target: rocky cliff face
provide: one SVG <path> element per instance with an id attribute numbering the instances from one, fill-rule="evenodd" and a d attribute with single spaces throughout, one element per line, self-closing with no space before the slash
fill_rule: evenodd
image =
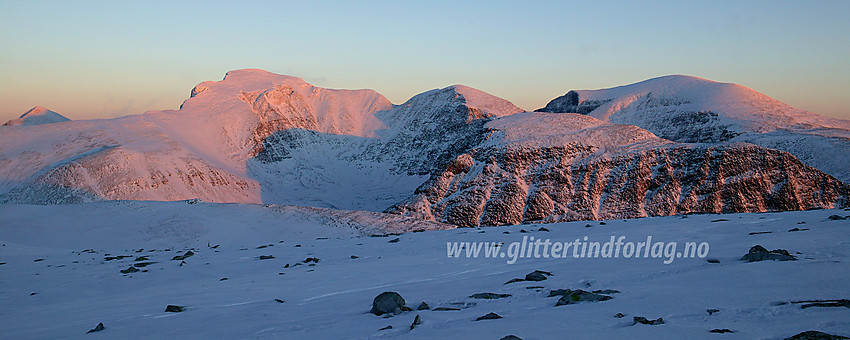
<path id="1" fill-rule="evenodd" d="M 441 172 L 433 175 L 405 202 L 390 208 L 388 212 L 404 214 L 470 227 L 523 223 L 646 217 L 698 212 L 758 212 L 772 210 L 794 210 L 842 206 L 847 203 L 848 187 L 834 178 L 805 165 L 788 153 L 746 144 L 729 144 L 714 146 L 681 144 L 665 141 L 637 127 L 605 123 L 589 117 L 570 114 L 526 113 L 490 122 L 487 127 L 496 130 L 492 137 L 473 151 L 459 156 Z M 547 126 L 559 126 L 533 135 L 522 131 L 540 131 Z"/>

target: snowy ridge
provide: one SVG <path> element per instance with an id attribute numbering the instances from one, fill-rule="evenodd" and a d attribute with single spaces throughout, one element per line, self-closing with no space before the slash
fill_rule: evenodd
<path id="1" fill-rule="evenodd" d="M 569 91 L 566 95 L 555 99 L 537 111 L 581 113 L 614 123 L 635 125 L 648 130 L 663 138 L 681 142 L 706 142 L 713 143 L 729 141 L 747 142 L 792 153 L 806 163 L 830 174 L 846 182 L 850 181 L 850 135 L 850 121 L 826 117 L 794 108 L 747 87 L 735 84 L 717 82 L 690 76 L 672 75 L 609 89 Z M 836 153 L 826 154 L 820 151 L 825 149 L 833 149 Z"/>
<path id="2" fill-rule="evenodd" d="M 35 106 L 16 119 L 11 120 L 5 123 L 4 126 L 28 126 L 54 123 L 70 121 L 71 120 L 65 117 L 58 113 L 41 106 Z"/>

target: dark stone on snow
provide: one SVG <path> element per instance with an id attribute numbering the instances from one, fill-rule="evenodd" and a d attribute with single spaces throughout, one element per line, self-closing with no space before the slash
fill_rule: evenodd
<path id="1" fill-rule="evenodd" d="M 538 231 L 543 232 L 549 232 L 550 230 L 544 227 L 542 227 L 538 229 Z"/>
<path id="2" fill-rule="evenodd" d="M 124 270 L 119 271 L 124 274 L 139 272 L 139 269 L 131 266 Z"/>
<path id="3" fill-rule="evenodd" d="M 105 327 L 103 324 L 104 323 L 99 323 L 96 327 L 86 332 L 88 335 L 88 333 L 92 333 L 102 331 L 106 328 Z"/>
<path id="4" fill-rule="evenodd" d="M 621 313 L 618 313 L 613 316 L 616 318 L 621 318 L 625 317 L 625 314 Z"/>
<path id="5" fill-rule="evenodd" d="M 810 300 L 796 301 L 792 301 L 792 303 L 799 304 L 803 304 L 800 308 L 804 309 L 812 307 L 841 307 L 850 308 L 850 300 L 844 299 L 840 299 L 836 300 Z"/>
<path id="6" fill-rule="evenodd" d="M 156 262 L 139 262 L 133 264 L 133 267 L 142 268 L 152 264 L 158 263 Z"/>
<path id="7" fill-rule="evenodd" d="M 712 263 L 714 264 L 719 263 L 721 262 L 717 259 L 711 258 L 706 260 L 708 263 Z"/>
<path id="8" fill-rule="evenodd" d="M 785 339 L 786 340 L 833 340 L 850 339 L 850 338 L 842 336 L 825 333 L 817 331 L 805 331 Z"/>
<path id="9" fill-rule="evenodd" d="M 417 309 L 418 310 L 429 310 L 430 308 L 430 307 L 427 303 L 423 301 L 419 306 Z"/>
<path id="10" fill-rule="evenodd" d="M 378 330 L 381 331 L 390 329 L 394 328 L 390 325 L 387 326 L 380 329 Z"/>
<path id="11" fill-rule="evenodd" d="M 416 327 L 415 326 L 422 324 L 422 321 L 420 316 L 418 315 L 416 315 L 411 325 L 410 326 L 410 330 L 412 330 Z"/>
<path id="12" fill-rule="evenodd" d="M 317 263 L 321 260 L 318 258 L 312 257 L 308 257 L 302 262 L 307 263 L 314 262 L 312 263 Z"/>
<path id="13" fill-rule="evenodd" d="M 134 262 L 139 261 L 145 261 L 149 260 L 149 258 L 145 256 L 141 256 L 136 258 L 135 257 Z"/>
<path id="14" fill-rule="evenodd" d="M 434 308 L 433 311 L 457 311 L 461 310 L 461 308 L 447 307 L 436 307 L 438 308 Z"/>
<path id="15" fill-rule="evenodd" d="M 773 233 L 770 231 L 762 231 L 760 232 L 751 232 L 747 235 L 753 235 L 766 234 Z"/>
<path id="16" fill-rule="evenodd" d="M 797 260 L 794 256 L 790 255 L 788 251 L 783 249 L 777 249 L 770 251 L 759 245 L 756 245 L 751 248 L 748 253 L 741 258 L 740 261 L 750 262 L 754 262 L 766 260 L 789 261 Z"/>
<path id="17" fill-rule="evenodd" d="M 607 295 L 620 293 L 620 291 L 612 289 L 606 289 L 602 290 L 596 290 L 592 291 L 592 293 L 599 294 L 605 294 Z"/>
<path id="18" fill-rule="evenodd" d="M 510 294 L 503 294 L 491 293 L 487 292 L 485 293 L 479 293 L 469 296 L 470 298 L 479 299 L 496 299 L 509 297 L 512 295 Z"/>
<path id="19" fill-rule="evenodd" d="M 512 279 L 506 282 L 505 284 L 509 284 L 512 283 L 526 281 L 523 279 L 517 278 L 513 278 L 515 279 Z"/>
<path id="20" fill-rule="evenodd" d="M 830 220 L 843 220 L 847 219 L 847 217 L 843 217 L 839 215 L 832 215 L 827 218 Z"/>
<path id="21" fill-rule="evenodd" d="M 593 293 L 582 290 L 574 290 L 563 296 L 559 299 L 555 306 L 559 306 L 563 305 L 574 304 L 584 302 L 588 302 L 607 301 L 613 298 L 610 296 L 598 294 Z"/>
<path id="22" fill-rule="evenodd" d="M 280 303 L 284 303 L 285 301 L 281 299 L 276 299 L 278 298 L 274 299 L 274 301 Z"/>
<path id="23" fill-rule="evenodd" d="M 476 321 L 487 320 L 497 319 L 501 319 L 502 318 L 500 315 L 491 312 L 483 316 L 476 318 Z"/>
<path id="24" fill-rule="evenodd" d="M 547 279 L 547 276 L 552 276 L 552 274 L 548 272 L 537 270 L 535 270 L 535 271 L 526 275 L 525 278 L 526 281 L 542 281 Z"/>
<path id="25" fill-rule="evenodd" d="M 405 306 L 405 300 L 396 292 L 383 292 L 374 298 L 371 313 L 379 316 L 387 313 L 398 314 L 402 312 L 402 307 Z"/>
<path id="26" fill-rule="evenodd" d="M 186 309 L 185 308 L 184 306 L 171 305 L 168 305 L 165 310 L 165 312 L 172 312 L 177 313 L 182 312 Z"/>
<path id="27" fill-rule="evenodd" d="M 173 257 L 172 260 L 178 260 L 182 261 L 189 257 L 193 256 L 194 254 L 194 252 L 190 251 L 188 251 L 184 254 L 182 255 L 178 255 Z"/>
<path id="28" fill-rule="evenodd" d="M 358 259 L 359 257 L 360 256 L 352 255 L 349 257 L 352 259 Z"/>
<path id="29" fill-rule="evenodd" d="M 729 329 L 713 329 L 708 332 L 713 333 L 721 333 L 719 334 L 728 333 L 733 333 L 735 332 Z"/>
<path id="30" fill-rule="evenodd" d="M 499 340 L 523 340 L 523 339 L 517 336 L 513 335 L 508 335 L 503 337 Z"/>
<path id="31" fill-rule="evenodd" d="M 260 255 L 259 258 L 261 260 L 273 259 L 276 257 L 273 255 Z"/>
<path id="32" fill-rule="evenodd" d="M 664 324 L 663 318 L 659 317 L 659 318 L 654 320 L 650 320 L 644 317 L 638 316 L 637 316 L 633 318 L 634 322 L 633 325 L 640 323 L 641 324 L 651 325 L 655 325 Z"/>
<path id="33" fill-rule="evenodd" d="M 387 242 L 392 243 L 398 243 L 400 240 L 400 238 L 395 238 L 389 241 Z"/>
<path id="34" fill-rule="evenodd" d="M 710 315 L 714 315 L 712 314 L 717 313 L 721 311 L 718 309 L 707 309 L 706 312 Z"/>

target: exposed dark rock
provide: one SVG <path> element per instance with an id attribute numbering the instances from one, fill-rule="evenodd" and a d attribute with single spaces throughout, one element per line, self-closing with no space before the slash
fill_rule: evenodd
<path id="1" fill-rule="evenodd" d="M 730 220 L 726 219 L 720 218 L 722 219 L 716 219 L 709 222 L 723 222 L 728 221 Z"/>
<path id="2" fill-rule="evenodd" d="M 710 315 L 712 315 L 719 312 L 721 311 L 718 309 L 706 309 L 706 312 Z"/>
<path id="3" fill-rule="evenodd" d="M 438 308 L 434 308 L 433 311 L 457 311 L 461 310 L 461 308 L 449 307 L 436 307 Z"/>
<path id="4" fill-rule="evenodd" d="M 126 258 L 133 257 L 129 255 L 120 255 L 118 256 L 106 256 L 103 261 L 120 260 Z"/>
<path id="5" fill-rule="evenodd" d="M 794 232 L 803 231 L 807 231 L 811 229 L 805 228 L 795 228 L 797 227 L 790 229 L 789 228 L 788 232 Z"/>
<path id="6" fill-rule="evenodd" d="M 759 232 L 751 232 L 747 235 L 753 235 L 766 234 L 773 233 L 770 231 L 761 231 Z"/>
<path id="7" fill-rule="evenodd" d="M 139 261 L 146 261 L 150 259 L 146 256 L 139 256 L 141 257 L 136 257 L 134 260 L 134 262 Z"/>
<path id="8" fill-rule="evenodd" d="M 488 293 L 479 293 L 471 295 L 470 298 L 479 299 L 497 299 L 502 298 L 509 297 L 512 295 L 510 294 L 502 294 L 492 293 L 486 292 Z"/>
<path id="9" fill-rule="evenodd" d="M 422 321 L 420 315 L 417 314 L 414 319 L 410 326 L 410 330 L 412 330 L 418 325 L 422 324 Z"/>
<path id="10" fill-rule="evenodd" d="M 427 303 L 423 301 L 418 307 L 417 310 L 429 310 L 430 308 L 430 307 Z"/>
<path id="11" fill-rule="evenodd" d="M 124 270 L 119 271 L 124 274 L 139 272 L 139 269 L 136 268 L 132 266 L 131 266 Z"/>
<path id="12" fill-rule="evenodd" d="M 719 263 L 721 262 L 717 259 L 713 258 L 710 258 L 706 260 L 708 263 L 712 263 L 714 264 Z"/>
<path id="13" fill-rule="evenodd" d="M 371 313 L 379 316 L 387 313 L 398 314 L 402 313 L 402 309 L 405 305 L 405 300 L 396 292 L 383 292 L 374 298 Z"/>
<path id="14" fill-rule="evenodd" d="M 379 331 L 388 330 L 394 328 L 390 325 L 387 326 L 379 329 Z"/>
<path id="15" fill-rule="evenodd" d="M 542 281 L 547 279 L 547 276 L 551 276 L 553 275 L 549 272 L 537 270 L 536 270 L 526 275 L 525 278 L 526 281 Z"/>
<path id="16" fill-rule="evenodd" d="M 312 257 L 308 257 L 302 262 L 307 263 L 314 262 L 312 263 L 317 263 L 321 260 L 318 258 Z"/>
<path id="17" fill-rule="evenodd" d="M 387 242 L 392 243 L 398 243 L 400 240 L 400 238 L 395 238 L 389 241 Z"/>
<path id="18" fill-rule="evenodd" d="M 610 296 L 598 294 L 593 293 L 582 290 L 572 290 L 562 296 L 557 302 L 555 306 L 559 306 L 584 302 L 590 302 L 607 301 L 613 298 Z"/>
<path id="19" fill-rule="evenodd" d="M 827 218 L 830 220 L 844 220 L 849 218 L 847 217 L 843 217 L 839 215 L 832 215 Z"/>
<path id="20" fill-rule="evenodd" d="M 838 299 L 836 300 L 812 300 L 792 301 L 792 303 L 798 304 L 802 304 L 800 308 L 804 309 L 812 307 L 841 307 L 850 308 L 850 300 L 846 299 Z"/>
<path id="21" fill-rule="evenodd" d="M 729 329 L 713 329 L 708 332 L 713 333 L 721 333 L 719 334 L 728 333 L 733 333 L 735 332 Z"/>
<path id="22" fill-rule="evenodd" d="M 276 257 L 273 255 L 260 255 L 258 258 L 261 260 L 273 259 Z"/>
<path id="23" fill-rule="evenodd" d="M 165 310 L 165 312 L 172 312 L 177 313 L 182 312 L 185 310 L 185 306 L 169 305 L 168 305 Z"/>
<path id="24" fill-rule="evenodd" d="M 487 320 L 497 319 L 501 319 L 502 318 L 500 315 L 491 312 L 483 316 L 476 318 L 476 321 Z"/>
<path id="25" fill-rule="evenodd" d="M 792 261 L 797 259 L 786 250 L 782 249 L 777 249 L 770 251 L 759 245 L 756 245 L 751 248 L 748 253 L 741 258 L 740 261 L 750 262 L 754 262 L 766 260 L 787 261 Z"/>
<path id="26" fill-rule="evenodd" d="M 621 318 L 625 317 L 625 314 L 621 313 L 618 313 L 613 316 L 616 318 Z"/>
<path id="27" fill-rule="evenodd" d="M 133 264 L 133 267 L 142 268 L 152 264 L 158 263 L 156 262 L 138 262 Z"/>
<path id="28" fill-rule="evenodd" d="M 99 323 L 96 327 L 86 332 L 88 335 L 88 333 L 92 333 L 102 331 L 106 328 L 105 327 L 103 324 L 104 323 Z"/>
<path id="29" fill-rule="evenodd" d="M 352 255 L 349 257 L 352 259 L 358 259 L 359 257 L 360 256 Z"/>
<path id="30" fill-rule="evenodd" d="M 663 318 L 659 317 L 659 318 L 654 320 L 650 320 L 644 317 L 640 316 L 635 316 L 633 325 L 640 323 L 641 324 L 651 325 L 655 325 L 664 324 Z"/>
<path id="31" fill-rule="evenodd" d="M 818 331 L 805 331 L 785 339 L 786 340 L 835 340 L 850 339 L 850 338 L 842 336 L 830 334 Z"/>
<path id="32" fill-rule="evenodd" d="M 612 289 L 604 289 L 602 290 L 596 290 L 592 291 L 592 293 L 599 294 L 606 294 L 604 295 L 616 294 L 620 293 L 620 291 Z"/>
<path id="33" fill-rule="evenodd" d="M 523 339 L 517 336 L 513 335 L 508 335 L 503 337 L 499 340 L 523 340 Z"/>
<path id="34" fill-rule="evenodd" d="M 188 251 L 182 255 L 178 255 L 173 257 L 172 260 L 178 260 L 182 261 L 194 255 L 194 252 L 193 252 L 190 250 Z"/>
<path id="35" fill-rule="evenodd" d="M 285 301 L 281 299 L 276 298 L 275 300 L 274 298 L 274 301 L 280 303 L 284 303 Z"/>

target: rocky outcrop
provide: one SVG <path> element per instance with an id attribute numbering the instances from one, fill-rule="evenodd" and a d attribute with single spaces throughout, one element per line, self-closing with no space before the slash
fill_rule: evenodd
<path id="1" fill-rule="evenodd" d="M 414 192 L 410 199 L 386 211 L 423 217 L 467 227 L 515 224 L 527 222 L 549 222 L 646 217 L 701 212 L 715 213 L 796 210 L 842 206 L 847 202 L 848 187 L 836 179 L 802 163 L 790 154 L 747 144 L 699 145 L 674 143 L 657 138 L 644 130 L 633 127 L 605 123 L 590 117 L 571 114 L 528 113 L 497 120 L 486 126 L 498 132 L 471 152 L 460 155 L 443 171 L 434 175 Z M 541 130 L 543 126 L 558 127 Z M 532 131 L 541 131 L 530 137 Z"/>

